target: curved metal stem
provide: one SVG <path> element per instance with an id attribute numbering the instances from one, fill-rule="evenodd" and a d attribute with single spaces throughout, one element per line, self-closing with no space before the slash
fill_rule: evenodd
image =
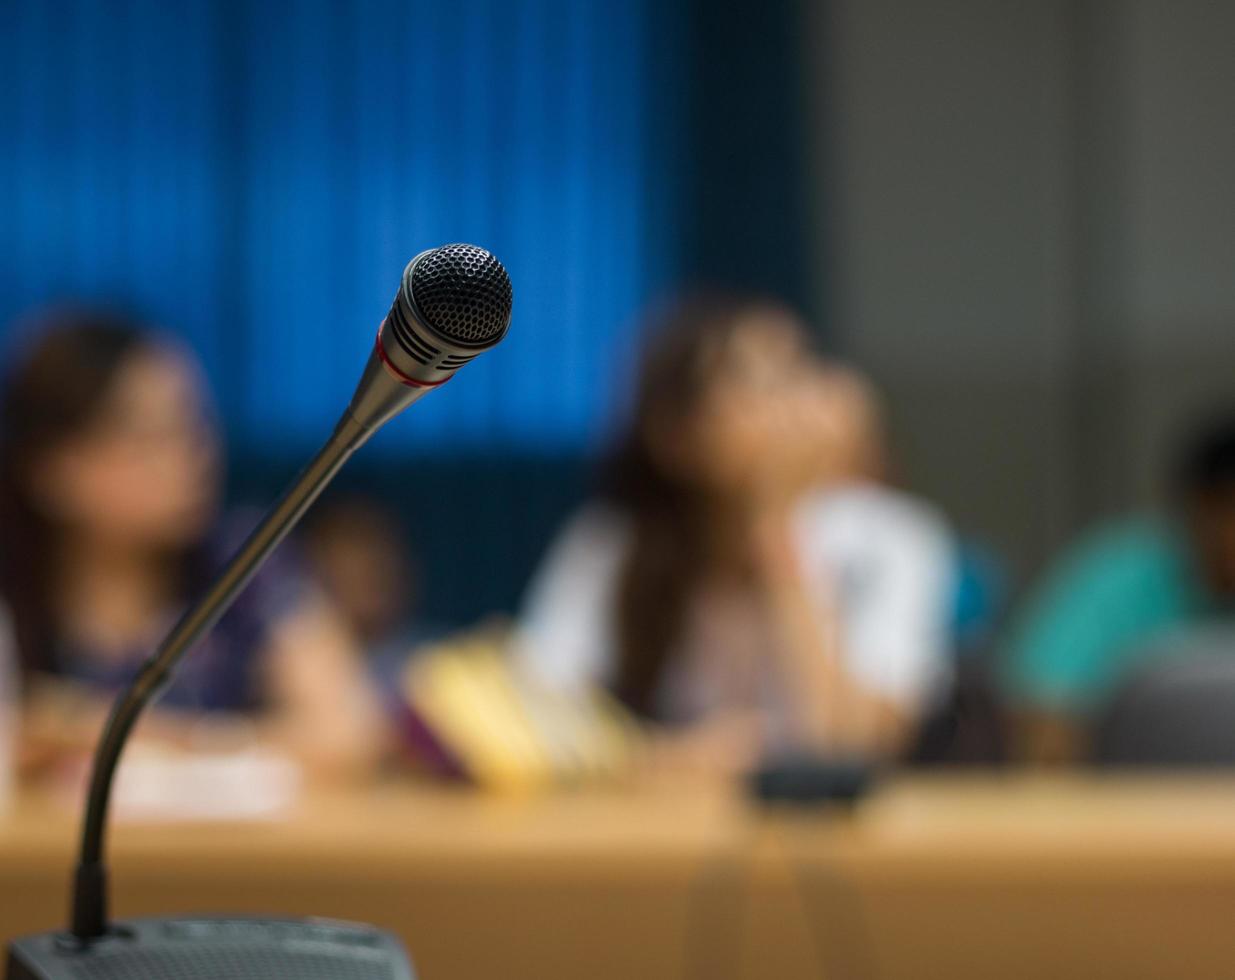
<path id="1" fill-rule="evenodd" d="M 72 932 L 82 942 L 105 935 L 108 929 L 107 881 L 102 858 L 108 809 L 115 772 L 128 736 L 145 707 L 160 695 L 173 676 L 174 669 L 191 647 L 219 620 L 272 551 L 290 531 L 352 453 L 375 431 L 356 421 L 348 411 L 326 443 L 236 553 L 211 587 L 187 610 L 126 689 L 117 697 L 95 752 L 82 830 L 80 856 L 73 887 Z"/>

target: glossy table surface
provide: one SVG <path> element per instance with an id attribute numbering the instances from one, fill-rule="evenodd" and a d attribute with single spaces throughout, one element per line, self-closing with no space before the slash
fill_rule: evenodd
<path id="1" fill-rule="evenodd" d="M 408 785 L 307 796 L 278 818 L 241 821 L 121 821 L 111 837 L 117 915 L 215 911 L 328 916 L 373 922 L 400 934 L 426 978 L 682 977 L 1083 977 L 1235 977 L 1235 777 L 1158 779 L 974 774 L 967 776 L 907 776 L 887 781 L 853 811 L 758 809 L 727 787 L 644 787 L 514 798 Z M 78 815 L 62 798 L 23 792 L 0 818 L 0 931 L 5 936 L 48 928 L 61 921 Z"/>

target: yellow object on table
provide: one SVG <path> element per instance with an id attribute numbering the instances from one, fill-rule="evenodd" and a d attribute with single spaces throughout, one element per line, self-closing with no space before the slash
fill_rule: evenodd
<path id="1" fill-rule="evenodd" d="M 402 691 L 407 707 L 414 712 L 439 746 L 481 787 L 509 791 L 542 790 L 550 785 L 602 779 L 619 775 L 626 769 L 636 737 L 634 723 L 623 709 L 599 688 L 587 694 L 557 692 L 537 683 L 530 675 L 520 672 L 507 650 L 508 634 L 498 630 L 484 630 L 458 636 L 419 651 L 403 670 Z"/>

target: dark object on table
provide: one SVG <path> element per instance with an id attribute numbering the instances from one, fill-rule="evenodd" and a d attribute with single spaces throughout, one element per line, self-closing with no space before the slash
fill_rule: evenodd
<path id="1" fill-rule="evenodd" d="M 750 790 L 759 801 L 767 803 L 788 803 L 802 805 L 832 804 L 853 805 L 867 793 L 874 780 L 876 769 L 870 762 L 850 759 L 832 759 L 808 755 L 794 755 L 770 759 L 752 774 L 749 781 Z"/>
<path id="2" fill-rule="evenodd" d="M 1235 631 L 1198 630 L 1159 641 L 1147 655 L 1147 662 L 1124 682 L 1098 718 L 1093 732 L 1092 761 L 1100 767 L 1193 768 L 1235 768 Z"/>

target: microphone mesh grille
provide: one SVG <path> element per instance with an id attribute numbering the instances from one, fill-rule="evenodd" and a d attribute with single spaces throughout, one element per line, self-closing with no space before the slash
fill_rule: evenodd
<path id="1" fill-rule="evenodd" d="M 480 247 L 464 244 L 451 244 L 434 249 L 417 262 L 412 272 L 411 289 L 415 304 L 427 325 L 447 340 L 467 345 L 484 345 L 499 340 L 509 323 L 512 306 L 512 287 L 505 269 L 495 256 Z"/>
<path id="2" fill-rule="evenodd" d="M 259 946 L 194 943 L 183 949 L 173 947 L 135 948 L 101 955 L 83 956 L 79 962 L 67 964 L 65 975 L 77 980 L 228 980 L 396 980 L 405 974 L 392 963 L 389 956 L 360 956 L 328 949 L 322 951 L 270 948 Z"/>

